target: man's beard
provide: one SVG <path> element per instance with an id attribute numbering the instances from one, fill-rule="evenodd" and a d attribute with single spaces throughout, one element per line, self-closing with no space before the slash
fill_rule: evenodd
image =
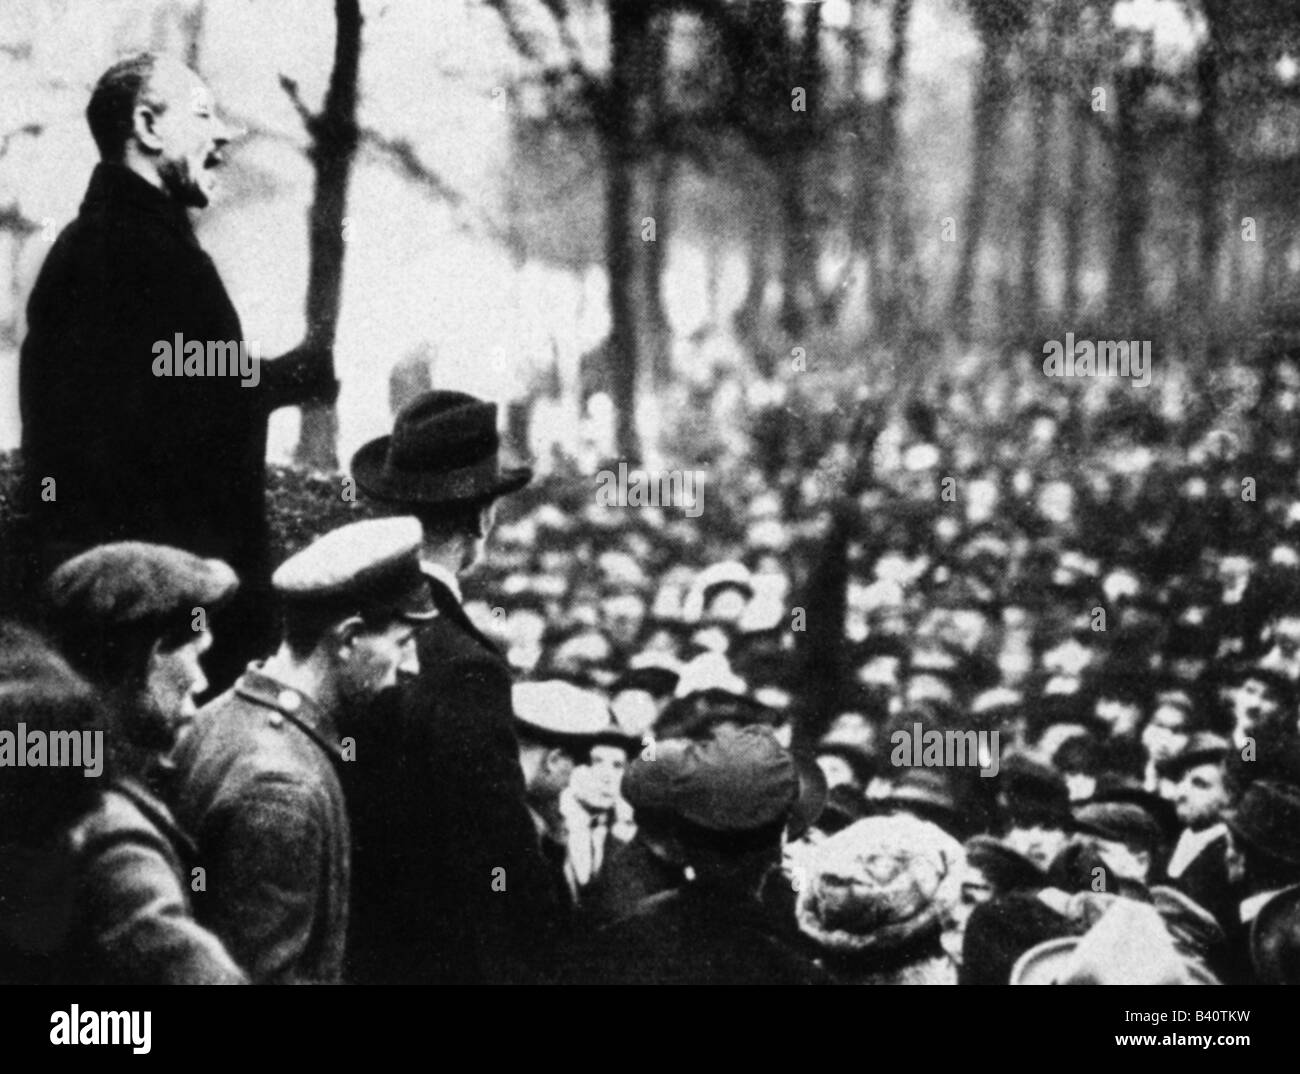
<path id="1" fill-rule="evenodd" d="M 136 748 L 161 754 L 168 752 L 175 746 L 178 734 L 177 722 L 161 709 L 149 690 L 141 688 L 125 706 L 121 716 L 121 726 L 128 742 Z"/>
<path id="2" fill-rule="evenodd" d="M 189 162 L 183 158 L 160 161 L 158 171 L 164 187 L 175 201 L 184 206 L 194 208 L 206 208 L 210 199 L 192 174 Z"/>

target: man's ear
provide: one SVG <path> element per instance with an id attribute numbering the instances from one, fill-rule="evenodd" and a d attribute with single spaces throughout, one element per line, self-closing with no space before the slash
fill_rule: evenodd
<path id="1" fill-rule="evenodd" d="M 362 618 L 354 615 L 335 624 L 330 630 L 331 648 L 336 654 L 343 655 L 350 650 L 357 636 L 365 630 L 365 624 Z"/>
<path id="2" fill-rule="evenodd" d="M 547 771 L 561 771 L 566 764 L 571 770 L 574 765 L 573 757 L 562 748 L 554 747 L 547 750 L 544 759 L 544 766 Z"/>
<path id="3" fill-rule="evenodd" d="M 145 148 L 151 151 L 160 152 L 162 148 L 162 141 L 157 132 L 156 127 L 159 113 L 154 107 L 142 102 L 137 104 L 133 112 L 132 121 L 132 132 L 137 141 Z"/>
<path id="4" fill-rule="evenodd" d="M 478 511 L 475 537 L 480 540 L 486 538 L 490 532 L 494 523 L 496 502 L 491 501 Z"/>

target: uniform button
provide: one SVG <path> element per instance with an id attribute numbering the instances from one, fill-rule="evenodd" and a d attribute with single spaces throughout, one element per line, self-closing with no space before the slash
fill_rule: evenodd
<path id="1" fill-rule="evenodd" d="M 301 698 L 295 691 L 287 689 L 280 692 L 277 696 L 276 702 L 278 707 L 287 712 L 291 713 L 296 711 L 301 705 Z"/>
<path id="2" fill-rule="evenodd" d="M 273 728 L 279 728 L 284 724 L 283 716 L 279 713 L 270 713 L 267 718 L 268 725 Z"/>

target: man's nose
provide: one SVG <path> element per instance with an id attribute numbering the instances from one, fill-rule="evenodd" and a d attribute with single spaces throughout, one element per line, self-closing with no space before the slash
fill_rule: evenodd
<path id="1" fill-rule="evenodd" d="M 413 677 L 418 676 L 420 669 L 418 654 L 415 646 L 412 645 L 407 648 L 399 665 L 399 673 L 405 676 Z"/>

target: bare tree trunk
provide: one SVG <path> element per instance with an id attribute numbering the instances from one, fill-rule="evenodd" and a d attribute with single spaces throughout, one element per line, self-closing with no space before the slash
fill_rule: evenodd
<path id="1" fill-rule="evenodd" d="M 790 135 L 778 150 L 777 185 L 783 223 L 782 297 L 781 326 L 790 335 L 799 335 L 808 325 L 810 306 L 818 295 L 817 277 L 818 247 L 815 225 L 808 210 L 808 200 L 811 175 L 804 165 L 820 143 L 823 76 L 820 53 L 821 5 L 815 2 L 804 9 L 802 50 L 799 56 L 796 85 L 804 90 L 804 111 L 791 113 Z"/>
<path id="2" fill-rule="evenodd" d="M 891 45 L 887 63 L 883 149 L 882 153 L 887 200 L 885 217 L 890 230 L 890 250 L 893 263 L 889 272 L 891 293 L 887 305 L 889 312 L 888 330 L 891 334 L 897 330 L 899 317 L 910 296 L 903 293 L 897 281 L 908 279 L 914 258 L 914 247 L 901 149 L 901 121 L 907 54 L 907 35 L 913 0 L 895 0 L 890 23 Z"/>
<path id="3" fill-rule="evenodd" d="M 640 190 L 639 174 L 647 131 L 646 42 L 651 33 L 652 15 L 635 0 L 610 0 L 610 78 L 600 122 L 606 162 L 606 252 L 611 326 L 607 356 L 617 423 L 616 438 L 618 454 L 634 465 L 642 456 L 636 417 L 637 381 L 643 361 L 653 353 L 648 336 L 651 281 L 654 277 L 644 220 L 653 201 L 648 190 Z"/>
<path id="4" fill-rule="evenodd" d="M 1209 30 L 1208 39 L 1203 46 L 1196 68 L 1197 83 L 1201 109 L 1197 122 L 1197 139 L 1200 151 L 1201 171 L 1198 204 L 1199 228 L 1199 285 L 1193 293 L 1202 317 L 1212 317 L 1217 295 L 1216 285 L 1222 236 L 1219 213 L 1222 189 L 1223 151 L 1218 129 L 1222 103 L 1220 80 L 1220 61 L 1223 47 L 1222 24 L 1227 11 L 1220 0 L 1205 0 L 1203 7 Z M 1215 333 L 1205 333 L 1209 349 L 1207 356 L 1212 359 L 1217 347 Z"/>
<path id="5" fill-rule="evenodd" d="M 1122 69 L 1119 78 L 1116 136 L 1114 236 L 1109 284 L 1109 308 L 1120 332 L 1126 331 L 1145 308 L 1146 277 L 1143 260 L 1143 238 L 1148 217 L 1148 209 L 1142 153 L 1143 147 L 1137 121 L 1139 108 L 1151 76 L 1143 66 Z"/>
<path id="6" fill-rule="evenodd" d="M 1081 311 L 1079 282 L 1082 269 L 1085 215 L 1088 179 L 1087 172 L 1089 128 L 1087 124 L 1077 121 L 1070 124 L 1070 143 L 1069 190 L 1064 209 L 1064 309 L 1068 318 L 1077 318 Z"/>
<path id="7" fill-rule="evenodd" d="M 1039 275 L 1039 258 L 1042 247 L 1044 215 L 1047 197 L 1054 97 L 1052 77 L 1042 63 L 1035 63 L 1030 74 L 1031 144 L 1032 159 L 1028 193 L 1023 213 L 1024 225 L 1020 263 L 1019 305 L 1023 324 L 1026 328 L 1039 322 L 1042 302 Z M 1036 29 L 1040 46 L 1035 52 L 1044 57 L 1050 53 L 1050 45 L 1059 40 L 1055 24 L 1046 27 L 1040 24 Z"/>
<path id="8" fill-rule="evenodd" d="M 1000 35 L 985 36 L 983 57 L 980 62 L 974 106 L 974 141 L 972 169 L 965 213 L 961 254 L 952 305 L 952 318 L 957 332 L 964 341 L 970 339 L 977 277 L 977 263 L 984 229 L 993 171 L 993 163 L 1002 128 L 1002 115 L 1011 89 L 1005 58 L 1006 42 Z"/>
<path id="9" fill-rule="evenodd" d="M 670 231 L 673 183 L 677 163 L 669 151 L 661 149 L 654 164 L 654 172 L 651 185 L 653 213 L 657 235 L 656 241 L 648 244 L 645 251 L 647 276 L 645 288 L 646 308 L 646 336 L 649 347 L 649 365 L 654 385 L 665 385 L 671 381 L 671 329 L 663 299 L 662 283 L 667 260 L 667 247 Z"/>
<path id="10" fill-rule="evenodd" d="M 308 153 L 315 171 L 314 197 L 309 212 L 309 274 L 306 298 L 307 347 L 332 354 L 340 311 L 345 249 L 344 224 L 348 183 L 358 141 L 356 118 L 362 19 L 358 0 L 335 0 L 336 36 L 333 67 L 322 110 L 307 121 L 312 140 Z M 294 460 L 300 465 L 322 470 L 337 470 L 337 410 L 335 404 L 317 403 L 302 407 L 302 423 Z"/>

